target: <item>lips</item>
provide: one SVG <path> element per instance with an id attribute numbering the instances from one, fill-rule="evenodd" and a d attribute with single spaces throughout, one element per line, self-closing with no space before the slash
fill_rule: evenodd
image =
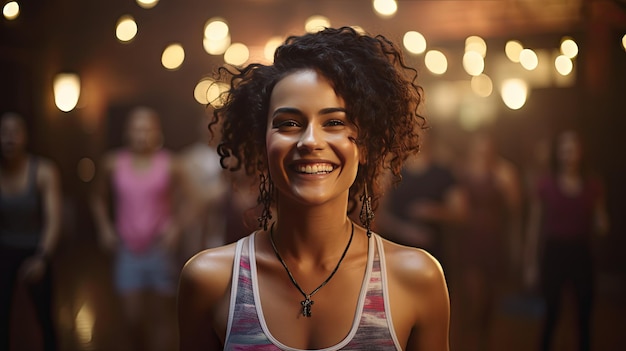
<path id="1" fill-rule="evenodd" d="M 300 163 L 293 166 L 293 168 L 296 172 L 304 174 L 327 174 L 331 172 L 335 169 L 334 165 L 330 163 L 323 163 Z"/>

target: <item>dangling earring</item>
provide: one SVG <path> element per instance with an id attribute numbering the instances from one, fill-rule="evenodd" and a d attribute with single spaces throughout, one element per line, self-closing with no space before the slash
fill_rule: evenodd
<path id="1" fill-rule="evenodd" d="M 372 209 L 371 198 L 368 193 L 367 189 L 367 185 L 365 183 L 363 192 L 360 198 L 362 206 L 359 217 L 362 224 L 366 227 L 367 233 L 368 238 L 371 237 L 372 232 L 371 231 L 371 224 L 374 218 L 374 213 Z"/>
<path id="2" fill-rule="evenodd" d="M 263 208 L 259 218 L 258 219 L 259 223 L 259 227 L 263 227 L 264 231 L 268 229 L 268 223 L 272 218 L 271 207 L 273 191 L 274 186 L 269 174 L 260 173 L 260 177 L 258 203 L 263 204 Z"/>

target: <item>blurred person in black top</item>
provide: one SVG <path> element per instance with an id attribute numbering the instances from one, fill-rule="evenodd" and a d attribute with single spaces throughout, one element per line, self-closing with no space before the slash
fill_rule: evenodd
<path id="1" fill-rule="evenodd" d="M 0 175 L 0 303 L 2 323 L 0 335 L 0 349 L 9 350 L 11 344 L 9 339 L 12 303 L 17 286 L 23 283 L 35 310 L 42 331 L 44 350 L 57 350 L 57 343 L 52 312 L 53 288 L 50 265 L 50 260 L 55 250 L 60 231 L 61 192 L 57 167 L 48 159 L 31 154 L 26 150 L 27 138 L 26 123 L 22 117 L 13 113 L 7 113 L 0 117 L 0 144 L 1 148 Z"/>

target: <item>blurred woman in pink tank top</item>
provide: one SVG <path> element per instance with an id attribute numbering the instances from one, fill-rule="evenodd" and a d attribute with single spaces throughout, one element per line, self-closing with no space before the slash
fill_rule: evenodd
<path id="1" fill-rule="evenodd" d="M 180 231 L 180 222 L 174 214 L 173 193 L 182 182 L 182 174 L 172 154 L 161 147 L 163 139 L 159 118 L 155 111 L 139 106 L 130 112 L 126 125 L 127 146 L 106 154 L 100 168 L 97 190 L 93 200 L 93 210 L 100 243 L 103 248 L 114 252 L 114 279 L 115 287 L 121 298 L 127 323 L 132 350 L 139 350 L 143 347 L 149 350 L 167 349 L 172 345 L 173 337 L 171 323 L 177 279 L 177 270 L 175 254 Z M 149 321 L 150 334 L 144 336 L 141 332 L 144 321 Z"/>

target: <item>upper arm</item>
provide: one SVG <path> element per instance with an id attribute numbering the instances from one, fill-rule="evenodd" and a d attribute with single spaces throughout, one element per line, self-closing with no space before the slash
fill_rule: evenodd
<path id="1" fill-rule="evenodd" d="M 234 246 L 228 246 L 202 252 L 191 259 L 185 264 L 180 277 L 177 302 L 180 351 L 201 350 L 216 350 L 221 349 L 226 326 L 229 302 L 230 281 L 232 276 L 232 254 Z"/>
<path id="2" fill-rule="evenodd" d="M 92 205 L 99 203 L 106 203 L 108 197 L 108 193 L 110 189 L 109 184 L 111 176 L 114 166 L 116 158 L 114 153 L 110 153 L 105 155 L 99 163 L 96 168 L 96 172 L 93 184 L 94 184 L 93 192 L 91 195 L 91 199 Z"/>
<path id="3" fill-rule="evenodd" d="M 394 326 L 400 341 L 406 340 L 406 350 L 424 350 L 449 351 L 449 328 L 450 310 L 448 290 L 443 270 L 437 260 L 425 251 L 419 249 L 397 246 L 387 245 L 389 254 L 387 255 L 390 275 L 390 293 Z"/>
<path id="4" fill-rule="evenodd" d="M 424 302 L 420 306 L 420 314 L 414 327 L 407 345 L 407 350 L 438 350 L 445 351 L 449 350 L 449 328 L 450 310 L 448 289 L 442 268 L 438 262 L 431 256 L 424 252 L 425 257 L 424 270 L 423 274 L 419 274 L 420 280 L 417 289 Z"/>
<path id="5" fill-rule="evenodd" d="M 52 223 L 58 224 L 61 210 L 61 188 L 58 169 L 50 160 L 42 160 L 38 169 L 38 181 L 40 190 L 42 194 L 44 214 L 45 221 L 49 225 Z"/>

